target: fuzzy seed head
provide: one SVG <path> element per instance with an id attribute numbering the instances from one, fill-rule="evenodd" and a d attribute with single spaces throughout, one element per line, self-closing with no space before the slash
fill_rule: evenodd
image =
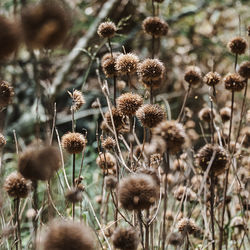
<path id="1" fill-rule="evenodd" d="M 96 249 L 95 246 L 95 241 L 91 229 L 82 223 L 70 221 L 63 221 L 55 220 L 50 224 L 47 232 L 45 236 L 43 241 L 43 245 L 42 249 L 45 250 L 92 250 Z"/>
<path id="2" fill-rule="evenodd" d="M 123 116 L 120 110 L 114 107 L 112 107 L 112 114 L 115 128 L 119 131 L 120 130 L 124 127 L 124 121 Z M 105 113 L 105 120 L 109 127 L 112 128 L 113 128 L 111 116 L 111 115 L 109 111 Z"/>
<path id="3" fill-rule="evenodd" d="M 187 201 L 195 201 L 197 198 L 196 194 L 189 188 L 188 187 L 180 186 L 175 190 L 174 195 L 174 197 L 179 201 L 183 200 L 187 199 Z M 183 198 L 184 196 L 184 199 Z"/>
<path id="4" fill-rule="evenodd" d="M 115 66 L 117 71 L 122 75 L 126 75 L 131 74 L 137 71 L 137 67 L 139 62 L 139 58 L 134 54 L 132 53 L 129 53 L 125 54 L 121 54 L 121 55 L 117 57 L 116 64 Z"/>
<path id="5" fill-rule="evenodd" d="M 206 170 L 209 165 L 209 163 L 213 156 L 214 153 L 215 155 L 215 156 L 210 169 L 210 172 L 212 172 L 216 175 L 218 175 L 224 172 L 227 166 L 228 162 L 228 155 L 224 148 L 220 147 L 222 146 L 216 145 L 206 144 L 205 146 L 200 149 L 195 157 L 195 161 L 196 165 L 197 166 L 201 167 L 203 171 L 207 171 Z"/>
<path id="6" fill-rule="evenodd" d="M 97 31 L 98 35 L 102 38 L 110 38 L 114 36 L 117 30 L 116 26 L 113 22 L 107 21 L 109 22 L 102 22 L 99 26 Z"/>
<path id="7" fill-rule="evenodd" d="M 111 137 L 107 137 L 106 139 L 102 141 L 102 147 L 107 150 L 111 150 L 115 148 L 116 143 L 114 139 Z"/>
<path id="8" fill-rule="evenodd" d="M 214 116 L 212 117 L 215 117 L 215 113 L 214 108 L 212 112 L 214 113 L 212 114 L 211 113 L 211 109 L 209 107 L 205 107 L 201 109 L 198 116 L 199 116 L 199 119 L 205 122 L 209 123 L 211 120 L 212 115 Z"/>
<path id="9" fill-rule="evenodd" d="M 119 184 L 118 189 L 118 197 L 122 207 L 128 210 L 141 210 L 148 209 L 158 200 L 159 196 L 159 188 L 151 176 L 143 174 L 135 174 L 137 175 L 132 175 L 122 179 Z"/>
<path id="10" fill-rule="evenodd" d="M 174 246 L 178 246 L 182 245 L 184 241 L 183 237 L 180 233 L 176 232 L 174 232 L 170 234 L 169 240 L 169 244 L 173 245 Z"/>
<path id="11" fill-rule="evenodd" d="M 115 248 L 123 250 L 136 250 L 139 244 L 139 236 L 137 232 L 134 228 L 117 228 L 113 234 L 112 239 L 113 244 Z"/>
<path id="12" fill-rule="evenodd" d="M 231 109 L 229 107 L 225 107 L 220 110 L 220 114 L 221 118 L 224 123 L 230 120 L 231 114 Z"/>
<path id="13" fill-rule="evenodd" d="M 238 55 L 244 54 L 247 47 L 247 42 L 244 38 L 240 37 L 235 37 L 237 38 L 233 38 L 228 44 L 228 47 L 231 53 L 236 54 L 240 54 Z"/>
<path id="14" fill-rule="evenodd" d="M 21 174 L 17 172 L 13 172 L 7 177 L 4 184 L 4 188 L 10 197 L 17 198 L 25 198 L 27 197 L 30 190 L 30 182 L 24 178 Z"/>
<path id="15" fill-rule="evenodd" d="M 142 26 L 142 27 L 145 33 L 149 34 L 149 35 L 157 37 L 166 36 L 168 32 L 169 27 L 167 23 L 163 20 L 158 17 L 148 17 L 143 21 Z"/>
<path id="16" fill-rule="evenodd" d="M 108 152 L 104 153 L 100 153 L 96 160 L 96 164 L 102 169 L 111 169 L 115 167 L 116 165 L 116 160 L 114 156 Z"/>
<path id="17" fill-rule="evenodd" d="M 151 168 L 142 168 L 140 169 L 135 173 L 149 175 L 151 177 L 152 177 L 156 184 L 156 185 L 160 186 L 160 179 L 158 175 L 158 173 L 155 169 Z"/>
<path id="18" fill-rule="evenodd" d="M 12 101 L 14 95 L 14 91 L 13 89 L 8 82 L 4 81 L 0 81 L 0 109 L 5 107 L 9 105 Z"/>
<path id="19" fill-rule="evenodd" d="M 240 65 L 238 72 L 240 75 L 241 76 L 246 79 L 249 79 L 250 77 L 250 61 L 244 61 L 246 62 L 242 62 Z"/>
<path id="20" fill-rule="evenodd" d="M 113 53 L 113 55 L 112 57 L 110 53 L 106 54 L 105 54 L 102 59 L 101 62 L 102 69 L 104 73 L 107 78 L 111 78 L 117 75 L 118 75 L 118 73 L 116 67 L 116 62 L 119 55 L 121 55 L 121 53 Z"/>
<path id="21" fill-rule="evenodd" d="M 146 104 L 142 106 L 137 110 L 136 115 L 139 120 L 144 127 L 152 128 L 156 126 L 161 122 L 162 122 L 165 117 L 166 117 L 166 113 L 165 112 L 159 105 Z"/>
<path id="22" fill-rule="evenodd" d="M 105 179 L 105 183 L 107 188 L 110 189 L 115 189 L 117 184 L 117 178 L 111 175 L 110 176 L 106 176 Z"/>
<path id="23" fill-rule="evenodd" d="M 184 218 L 182 219 L 177 223 L 177 227 L 178 231 L 182 233 L 183 234 L 192 234 L 198 232 L 199 230 L 198 226 L 196 224 L 193 219 Z"/>
<path id="24" fill-rule="evenodd" d="M 85 137 L 80 133 L 76 133 L 68 132 L 68 133 L 62 136 L 61 142 L 62 146 L 68 153 L 73 154 L 81 153 L 85 147 L 87 142 Z"/>
<path id="25" fill-rule="evenodd" d="M 82 201 L 83 198 L 82 195 L 81 191 L 77 188 L 74 187 L 74 188 L 68 190 L 65 195 L 66 198 L 69 202 L 74 203 L 81 201 Z"/>
<path id="26" fill-rule="evenodd" d="M 72 95 L 69 91 L 69 93 L 73 101 L 73 103 L 72 107 L 73 111 L 77 111 L 85 104 L 85 100 L 81 91 L 75 90 L 74 90 Z"/>
<path id="27" fill-rule="evenodd" d="M 135 115 L 136 112 L 140 107 L 143 103 L 143 99 L 140 95 L 131 93 L 126 93 L 124 94 L 123 94 L 117 98 L 117 107 L 123 115 L 131 116 Z"/>
<path id="28" fill-rule="evenodd" d="M 0 151 L 6 144 L 6 140 L 4 136 L 0 133 Z"/>
<path id="29" fill-rule="evenodd" d="M 206 74 L 203 79 L 204 83 L 208 85 L 209 86 L 214 86 L 218 84 L 221 80 L 221 77 L 219 73 L 215 72 L 210 72 Z"/>
<path id="30" fill-rule="evenodd" d="M 200 83 L 202 77 L 201 75 L 201 71 L 199 67 L 195 66 L 191 66 L 187 67 L 187 68 L 185 72 L 184 78 L 187 83 L 191 85 L 198 85 L 196 84 Z"/>
<path id="31" fill-rule="evenodd" d="M 240 91 L 244 88 L 245 84 L 244 78 L 243 78 L 237 73 L 228 73 L 225 77 L 224 79 L 225 89 L 236 92 Z"/>

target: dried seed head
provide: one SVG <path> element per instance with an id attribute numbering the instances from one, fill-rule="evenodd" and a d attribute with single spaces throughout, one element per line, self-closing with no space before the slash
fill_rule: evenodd
<path id="1" fill-rule="evenodd" d="M 224 81 L 225 87 L 227 90 L 234 91 L 240 91 L 244 88 L 245 84 L 244 78 L 243 78 L 237 73 L 229 73 L 225 76 Z"/>
<path id="2" fill-rule="evenodd" d="M 61 141 L 62 146 L 68 153 L 73 154 L 81 153 L 85 147 L 87 142 L 85 137 L 80 133 L 76 133 L 68 132 L 68 133 L 63 135 Z"/>
<path id="3" fill-rule="evenodd" d="M 139 244 L 139 236 L 137 232 L 134 228 L 130 227 L 132 228 L 117 228 L 113 234 L 112 239 L 113 244 L 115 248 L 123 250 L 136 250 Z"/>
<path id="4" fill-rule="evenodd" d="M 30 182 L 24 178 L 21 174 L 17 172 L 13 172 L 7 177 L 4 184 L 4 188 L 10 197 L 17 198 L 25 198 L 27 197 L 30 190 Z"/>
<path id="5" fill-rule="evenodd" d="M 125 89 L 126 85 L 126 82 L 122 80 L 118 80 L 117 83 L 117 88 L 118 90 L 122 90 Z"/>
<path id="6" fill-rule="evenodd" d="M 107 137 L 106 139 L 102 141 L 102 147 L 107 150 L 111 150 L 115 148 L 116 144 L 115 140 L 111 137 Z"/>
<path id="7" fill-rule="evenodd" d="M 192 187 L 195 192 L 198 192 L 199 188 L 200 189 L 203 178 L 202 175 L 194 175 L 191 180 Z"/>
<path id="8" fill-rule="evenodd" d="M 242 62 L 240 65 L 238 72 L 243 78 L 249 79 L 250 77 L 250 61 L 244 61 L 246 62 Z"/>
<path id="9" fill-rule="evenodd" d="M 169 239 L 169 244 L 173 245 L 174 246 L 179 246 L 183 244 L 184 240 L 183 236 L 179 233 L 178 232 L 174 232 L 170 234 Z"/>
<path id="10" fill-rule="evenodd" d="M 168 31 L 169 28 L 167 23 L 163 20 L 158 17 L 148 17 L 143 21 L 142 25 L 142 29 L 143 27 L 144 32 L 152 36 L 158 37 L 165 36 L 167 35 Z"/>
<path id="11" fill-rule="evenodd" d="M 181 124 L 177 122 L 172 120 L 173 121 L 164 121 L 157 125 L 153 130 L 153 135 L 160 137 L 161 137 L 165 140 L 169 153 L 175 154 L 176 153 L 180 151 L 185 144 L 186 142 L 186 134 L 184 128 Z"/>
<path id="12" fill-rule="evenodd" d="M 17 24 L 12 22 L 6 18 L 2 16 L 0 16 L 0 60 L 4 59 L 17 50 L 19 46 L 20 42 L 20 30 Z"/>
<path id="13" fill-rule="evenodd" d="M 185 161 L 181 159 L 178 159 L 174 160 L 173 166 L 173 170 L 176 171 L 185 171 L 187 169 L 187 165 Z"/>
<path id="14" fill-rule="evenodd" d="M 121 53 L 113 53 L 112 56 L 109 52 L 102 57 L 101 63 L 102 69 L 104 73 L 107 78 L 112 78 L 112 77 L 117 75 L 118 73 L 115 66 L 116 65 L 116 61 L 119 55 L 121 55 Z"/>
<path id="15" fill-rule="evenodd" d="M 114 36 L 117 30 L 116 26 L 113 22 L 109 21 L 107 22 L 102 22 L 99 26 L 97 31 L 98 35 L 102 38 L 110 38 Z"/>
<path id="16" fill-rule="evenodd" d="M 228 47 L 231 53 L 236 54 L 244 54 L 247 47 L 247 42 L 244 38 L 240 37 L 235 37 L 237 38 L 234 38 L 228 43 Z"/>
<path id="17" fill-rule="evenodd" d="M 193 66 L 188 66 L 185 72 L 184 78 L 187 83 L 191 85 L 198 85 L 196 84 L 200 83 L 202 77 L 201 75 L 201 71 L 199 67 Z"/>
<path id="18" fill-rule="evenodd" d="M 137 67 L 139 62 L 139 58 L 134 54 L 132 53 L 129 53 L 125 54 L 121 54 L 121 55 L 117 57 L 116 64 L 116 70 L 120 73 L 118 74 L 124 75 L 131 74 L 137 71 Z"/>
<path id="19" fill-rule="evenodd" d="M 212 115 L 211 113 L 211 109 L 207 107 L 205 107 L 201 109 L 198 116 L 199 116 L 199 119 L 205 122 L 209 123 L 211 120 Z M 215 111 L 213 108 L 213 117 L 215 117 Z"/>
<path id="20" fill-rule="evenodd" d="M 151 168 L 142 168 L 138 170 L 137 173 L 139 174 L 143 174 L 151 176 L 155 182 L 156 185 L 160 186 L 160 179 L 158 175 L 158 173 L 155 169 Z"/>
<path id="21" fill-rule="evenodd" d="M 69 189 L 66 193 L 65 196 L 68 201 L 72 203 L 76 203 L 77 202 L 82 201 L 83 198 L 82 193 L 78 188 L 71 188 L 73 189 Z"/>
<path id="22" fill-rule="evenodd" d="M 152 128 L 156 126 L 161 122 L 162 122 L 166 115 L 165 111 L 158 105 L 147 104 L 142 106 L 137 110 L 136 115 L 139 120 L 144 127 Z"/>
<path id="23" fill-rule="evenodd" d="M 115 189 L 117 184 L 117 178 L 111 175 L 110 176 L 106 176 L 105 179 L 105 183 L 107 188 L 110 189 Z"/>
<path id="24" fill-rule="evenodd" d="M 12 99 L 14 95 L 14 91 L 13 89 L 8 82 L 4 81 L 0 81 L 0 109 L 7 106 L 8 105 L 12 102 Z"/>
<path id="25" fill-rule="evenodd" d="M 36 146 L 31 146 L 21 155 L 19 159 L 18 166 L 19 171 L 25 178 L 33 180 L 47 180 L 51 178 L 55 171 L 59 169 L 61 165 L 61 162 L 60 153 L 58 149 L 54 147 L 50 146 L 34 145 Z"/>
<path id="26" fill-rule="evenodd" d="M 224 172 L 227 166 L 228 162 L 228 155 L 224 148 L 221 147 L 217 145 L 206 144 L 205 146 L 200 149 L 195 157 L 195 162 L 197 166 L 201 167 L 203 171 L 207 171 L 206 170 L 209 165 L 209 163 L 213 156 L 213 154 L 215 155 L 211 165 L 210 172 L 212 171 L 215 175 L 218 175 Z"/>
<path id="27" fill-rule="evenodd" d="M 118 197 L 121 204 L 123 208 L 130 210 L 139 210 L 148 209 L 158 200 L 159 196 L 159 188 L 151 176 L 143 174 L 135 174 L 122 179 L 119 184 L 118 187 Z"/>
<path id="28" fill-rule="evenodd" d="M 82 223 L 70 221 L 63 221 L 55 220 L 50 224 L 41 246 L 43 250 L 76 250 L 74 249 L 83 250 L 92 250 L 96 249 L 95 246 L 95 242 L 92 231 L 91 229 Z"/>
<path id="29" fill-rule="evenodd" d="M 239 138 L 242 143 L 243 146 L 247 148 L 249 148 L 250 146 L 250 126 L 247 126 L 243 128 L 240 133 L 240 138 Z"/>
<path id="30" fill-rule="evenodd" d="M 31 5 L 27 7 L 22 11 L 21 21 L 25 40 L 28 46 L 35 48 L 53 48 L 57 46 L 63 42 L 69 30 L 71 22 L 70 14 L 68 10 L 60 1 L 56 0 L 51 0 L 49 1 L 43 1 L 36 5 Z"/>
<path id="31" fill-rule="evenodd" d="M 146 59 L 141 63 L 139 64 L 138 69 L 138 73 L 143 80 L 144 81 L 154 81 L 158 80 L 163 77 L 164 71 L 165 73 L 165 68 L 162 62 L 161 62 L 157 59 Z"/>
<path id="32" fill-rule="evenodd" d="M 220 114 L 221 118 L 224 123 L 230 120 L 231 114 L 231 109 L 229 107 L 225 107 L 220 110 Z"/>
<path id="33" fill-rule="evenodd" d="M 112 108 L 112 114 L 115 128 L 119 131 L 120 130 L 124 127 L 124 121 L 122 113 L 117 108 L 113 107 Z M 109 111 L 105 113 L 105 120 L 107 123 L 109 127 L 113 129 L 112 121 L 110 112 Z"/>
<path id="34" fill-rule="evenodd" d="M 123 94 L 117 98 L 117 107 L 120 112 L 124 115 L 132 116 L 135 115 L 136 112 L 143 103 L 143 99 L 140 95 L 131 93 L 126 93 L 124 94 Z"/>
<path id="35" fill-rule="evenodd" d="M 199 232 L 199 228 L 196 224 L 193 219 L 184 218 L 182 219 L 177 223 L 177 227 L 178 231 L 182 233 L 183 234 L 192 234 L 197 232 L 198 230 Z"/>
<path id="36" fill-rule="evenodd" d="M 102 169 L 104 170 L 107 169 L 111 169 L 115 167 L 116 165 L 116 160 L 114 156 L 108 152 L 104 153 L 100 153 L 96 160 L 96 164 Z"/>
<path id="37" fill-rule="evenodd" d="M 6 140 L 4 136 L 0 133 L 0 151 L 6 144 Z"/>
<path id="38" fill-rule="evenodd" d="M 81 91 L 75 90 L 74 90 L 72 95 L 69 91 L 69 93 L 73 101 L 72 109 L 75 111 L 77 111 L 85 104 L 85 100 Z"/>
<path id="39" fill-rule="evenodd" d="M 163 159 L 161 154 L 158 153 L 150 155 L 150 167 L 153 168 L 157 169 L 160 165 Z"/>
<path id="40" fill-rule="evenodd" d="M 221 80 L 221 77 L 219 73 L 215 72 L 210 72 L 206 74 L 203 79 L 204 83 L 208 85 L 209 86 L 214 86 L 218 84 Z"/>
<path id="41" fill-rule="evenodd" d="M 188 187 L 180 186 L 174 191 L 174 197 L 179 201 L 183 200 L 187 199 L 187 201 L 195 201 L 197 198 L 196 194 L 189 188 Z M 183 198 L 184 196 L 184 199 Z"/>

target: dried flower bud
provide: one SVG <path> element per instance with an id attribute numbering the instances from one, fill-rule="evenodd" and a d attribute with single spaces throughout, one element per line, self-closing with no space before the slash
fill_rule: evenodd
<path id="1" fill-rule="evenodd" d="M 238 72 L 243 78 L 249 79 L 250 77 L 250 61 L 244 61 L 246 62 L 242 62 L 240 65 Z"/>
<path id="2" fill-rule="evenodd" d="M 160 165 L 163 159 L 161 154 L 158 153 L 150 155 L 150 167 L 153 168 L 158 168 Z"/>
<path id="3" fill-rule="evenodd" d="M 6 144 L 6 140 L 4 136 L 0 133 L 0 151 Z"/>
<path id="4" fill-rule="evenodd" d="M 224 81 L 225 87 L 227 90 L 236 91 L 240 91 L 244 88 L 245 84 L 244 78 L 243 78 L 237 73 L 229 73 L 225 76 Z"/>
<path id="5" fill-rule="evenodd" d="M 68 190 L 65 195 L 66 198 L 69 202 L 74 203 L 81 201 L 82 201 L 83 197 L 81 191 L 77 188 L 73 188 L 69 190 Z"/>
<path id="6" fill-rule="evenodd" d="M 235 37 L 237 38 L 233 38 L 228 44 L 228 47 L 231 53 L 236 54 L 244 54 L 247 47 L 247 41 L 245 39 L 240 37 Z"/>
<path id="7" fill-rule="evenodd" d="M 107 137 L 106 139 L 102 141 L 102 147 L 107 150 L 111 150 L 115 148 L 116 144 L 115 140 L 111 137 Z"/>
<path id="8" fill-rule="evenodd" d="M 218 84 L 220 82 L 221 78 L 220 74 L 216 72 L 210 72 L 206 74 L 203 79 L 204 83 L 208 85 L 209 86 L 214 86 Z"/>
<path id="9" fill-rule="evenodd" d="M 181 234 L 177 232 L 174 232 L 170 234 L 169 240 L 169 244 L 173 245 L 174 246 L 179 246 L 183 244 L 184 243 L 184 239 L 182 235 Z"/>
<path id="10" fill-rule="evenodd" d="M 68 133 L 63 135 L 61 140 L 62 146 L 68 153 L 73 154 L 81 153 L 85 147 L 87 142 L 85 137 L 80 133 L 76 133 L 68 132 Z"/>
<path id="11" fill-rule="evenodd" d="M 104 22 L 99 25 L 97 32 L 100 37 L 105 38 L 110 38 L 114 36 L 117 30 L 116 26 L 113 22 L 107 21 L 109 22 Z"/>
<path id="12" fill-rule="evenodd" d="M 135 54 L 129 53 L 125 54 L 121 54 L 121 55 L 117 57 L 116 64 L 116 70 L 120 73 L 118 74 L 124 75 L 131 74 L 137 71 L 137 66 L 139 62 L 139 61 L 138 57 Z"/>
<path id="13" fill-rule="evenodd" d="M 78 111 L 82 106 L 83 105 L 85 104 L 85 100 L 81 91 L 75 90 L 74 90 L 72 95 L 70 92 L 68 92 L 70 95 L 73 101 L 72 109 L 75 111 Z"/>
<path id="14" fill-rule="evenodd" d="M 120 130 L 124 127 L 124 121 L 123 116 L 121 112 L 121 111 L 114 107 L 112 107 L 112 114 L 115 128 L 119 131 Z M 113 129 L 112 121 L 110 112 L 109 111 L 105 113 L 105 120 L 110 128 Z"/>
<path id="15" fill-rule="evenodd" d="M 110 176 L 106 176 L 105 179 L 105 183 L 107 188 L 110 189 L 115 189 L 117 184 L 117 178 L 111 175 Z"/>
<path id="16" fill-rule="evenodd" d="M 221 118 L 224 123 L 230 120 L 231 114 L 231 109 L 229 107 L 225 107 L 220 110 L 220 114 Z"/>
<path id="17" fill-rule="evenodd" d="M 118 74 L 117 70 L 115 66 L 116 65 L 116 61 L 119 55 L 121 55 L 121 53 L 114 53 L 111 55 L 110 53 L 103 55 L 101 62 L 102 69 L 104 73 L 107 78 L 112 78 L 112 77 L 117 75 Z"/>
<path id="18" fill-rule="evenodd" d="M 12 99 L 14 95 L 14 91 L 13 89 L 8 82 L 4 81 L 0 81 L 0 109 L 7 106 L 8 105 L 12 102 Z"/>
<path id="19" fill-rule="evenodd" d="M 99 154 L 99 155 L 96 160 L 96 164 L 102 169 L 104 170 L 107 169 L 111 169 L 115 167 L 116 165 L 116 160 L 114 156 L 108 152 L 104 153 Z"/>
<path id="20" fill-rule="evenodd" d="M 209 123 L 211 120 L 212 115 L 211 113 L 211 109 L 207 107 L 205 107 L 201 109 L 198 116 L 199 116 L 199 119 L 205 122 Z M 215 117 L 215 111 L 213 108 L 213 117 Z"/>
<path id="21" fill-rule="evenodd" d="M 201 71 L 199 67 L 194 66 L 191 66 L 187 67 L 187 68 L 185 72 L 184 78 L 187 83 L 191 85 L 198 85 L 196 84 L 200 83 L 202 77 L 201 75 Z"/>
<path id="22" fill-rule="evenodd" d="M 168 31 L 169 28 L 167 23 L 163 20 L 158 17 L 148 17 L 143 21 L 142 25 L 142 29 L 143 27 L 144 32 L 152 36 L 158 37 L 165 36 L 167 35 Z"/>
<path id="23" fill-rule="evenodd" d="M 197 225 L 196 224 L 193 219 L 184 218 L 182 219 L 178 222 L 177 227 L 178 231 L 182 233 L 183 234 L 192 234 L 198 231 L 199 231 L 199 229 Z"/>

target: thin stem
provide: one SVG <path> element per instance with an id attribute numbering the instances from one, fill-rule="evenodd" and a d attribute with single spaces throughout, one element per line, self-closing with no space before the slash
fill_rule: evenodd
<path id="1" fill-rule="evenodd" d="M 153 34 L 152 39 L 152 59 L 154 59 L 155 53 L 155 37 Z"/>
<path id="2" fill-rule="evenodd" d="M 140 209 L 137 214 L 140 228 L 141 235 L 141 239 L 142 249 L 145 250 L 144 243 L 144 235 L 143 228 L 142 215 Z"/>
<path id="3" fill-rule="evenodd" d="M 187 99 L 190 93 L 191 89 L 191 84 L 189 84 L 188 89 L 186 92 L 182 106 L 182 107 L 177 120 L 180 122 L 182 121 L 183 117 L 183 113 L 186 105 Z"/>
<path id="4" fill-rule="evenodd" d="M 116 108 L 116 103 L 117 89 L 117 84 L 116 77 L 114 74 L 113 79 L 113 93 L 114 105 Z"/>
<path id="5" fill-rule="evenodd" d="M 153 88 L 151 83 L 150 90 L 150 104 L 153 104 Z"/>
<path id="6" fill-rule="evenodd" d="M 33 200 L 32 204 L 33 208 L 36 212 L 36 216 L 33 217 L 33 225 L 34 231 L 33 242 L 33 246 L 35 250 L 36 248 L 36 244 L 37 230 L 38 222 L 37 224 L 38 217 L 37 219 L 38 203 L 38 193 L 37 195 L 38 182 L 35 180 L 34 179 L 32 183 L 33 187 Z"/>
<path id="7" fill-rule="evenodd" d="M 235 60 L 234 69 L 236 73 L 237 64 L 238 58 L 238 54 L 236 54 L 235 56 Z"/>
<path id="8" fill-rule="evenodd" d="M 155 15 L 155 9 L 154 0 L 152 0 L 152 13 L 154 17 Z"/>
<path id="9" fill-rule="evenodd" d="M 230 124 L 229 130 L 228 145 L 228 149 L 230 153 L 230 149 L 231 135 L 232 129 L 233 115 L 234 101 L 234 91 L 232 91 L 231 104 L 231 109 Z"/>
<path id="10" fill-rule="evenodd" d="M 73 163 L 72 170 L 72 186 L 75 187 L 75 154 L 73 154 L 73 161 L 72 165 Z M 75 202 L 73 202 L 72 205 L 72 214 L 74 220 L 75 214 Z"/>
<path id="11" fill-rule="evenodd" d="M 213 106 L 213 102 L 212 97 L 209 98 L 211 98 L 210 102 L 211 106 L 211 113 L 210 111 L 211 117 L 210 116 L 211 120 L 210 118 L 211 129 L 211 143 L 214 144 L 214 119 Z"/>
<path id="12" fill-rule="evenodd" d="M 149 225 L 148 221 L 149 217 L 149 208 L 147 211 L 147 221 L 145 225 L 145 249 L 148 250 L 149 250 Z"/>
<path id="13" fill-rule="evenodd" d="M 108 38 L 108 44 L 110 49 L 111 57 L 113 57 L 113 53 L 112 49 L 111 42 L 110 38 Z"/>
<path id="14" fill-rule="evenodd" d="M 212 249 L 215 250 L 215 236 L 214 219 L 214 175 L 213 171 L 211 171 L 210 180 L 211 180 L 210 187 L 210 194 L 211 192 L 210 199 L 210 213 L 211 217 L 212 231 Z"/>

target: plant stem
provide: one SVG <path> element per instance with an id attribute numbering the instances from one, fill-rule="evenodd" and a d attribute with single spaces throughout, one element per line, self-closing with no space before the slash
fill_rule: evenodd
<path id="1" fill-rule="evenodd" d="M 142 215 L 140 209 L 137 214 L 140 228 L 141 235 L 141 239 L 142 249 L 145 250 L 144 243 L 144 235 L 143 228 Z"/>
<path id="2" fill-rule="evenodd" d="M 215 236 L 214 219 L 214 175 L 213 171 L 211 171 L 210 180 L 211 180 L 210 187 L 210 213 L 211 217 L 212 231 L 212 241 L 213 239 L 212 245 L 212 249 L 215 250 Z"/>
<path id="3" fill-rule="evenodd" d="M 75 154 L 73 154 L 73 159 L 72 174 L 72 185 L 74 189 L 75 186 Z M 73 202 L 72 205 L 72 216 L 74 220 L 75 214 L 75 202 Z"/>
<path id="4" fill-rule="evenodd" d="M 153 34 L 152 39 L 152 59 L 154 59 L 155 53 L 155 37 Z"/>
<path id="5" fill-rule="evenodd" d="M 117 84 L 116 77 L 114 74 L 113 81 L 113 93 L 114 105 L 116 108 L 116 103 L 117 89 Z"/>
<path id="6" fill-rule="evenodd" d="M 211 116 L 210 119 L 211 117 L 210 125 L 211 123 L 211 143 L 214 144 L 214 119 L 213 106 L 213 102 L 212 97 L 210 97 L 211 99 L 210 103 L 211 105 L 211 114 L 210 112 Z"/>
<path id="7" fill-rule="evenodd" d="M 191 89 L 191 84 L 189 84 L 188 89 L 186 92 L 182 106 L 182 107 L 177 120 L 180 122 L 182 121 L 183 117 L 183 113 L 186 105 L 187 99 L 190 93 Z"/>
<path id="8" fill-rule="evenodd" d="M 153 104 L 153 89 L 152 84 L 151 82 L 150 91 L 150 104 Z"/>
<path id="9" fill-rule="evenodd" d="M 33 186 L 33 201 L 32 205 L 34 210 L 35 210 L 36 214 L 37 215 L 33 217 L 33 226 L 34 230 L 33 245 L 34 249 L 36 249 L 36 245 L 37 229 L 37 220 L 38 204 L 38 196 L 37 192 L 38 184 L 37 180 L 33 180 L 32 184 Z"/>
<path id="10" fill-rule="evenodd" d="M 232 128 L 233 116 L 234 100 L 234 91 L 232 91 L 231 104 L 231 109 L 230 124 L 229 130 L 228 145 L 228 150 L 230 153 L 230 148 L 231 136 Z"/>
<path id="11" fill-rule="evenodd" d="M 147 211 L 147 222 L 145 224 L 145 250 L 149 250 L 149 226 L 148 222 L 149 216 L 149 208 Z"/>

